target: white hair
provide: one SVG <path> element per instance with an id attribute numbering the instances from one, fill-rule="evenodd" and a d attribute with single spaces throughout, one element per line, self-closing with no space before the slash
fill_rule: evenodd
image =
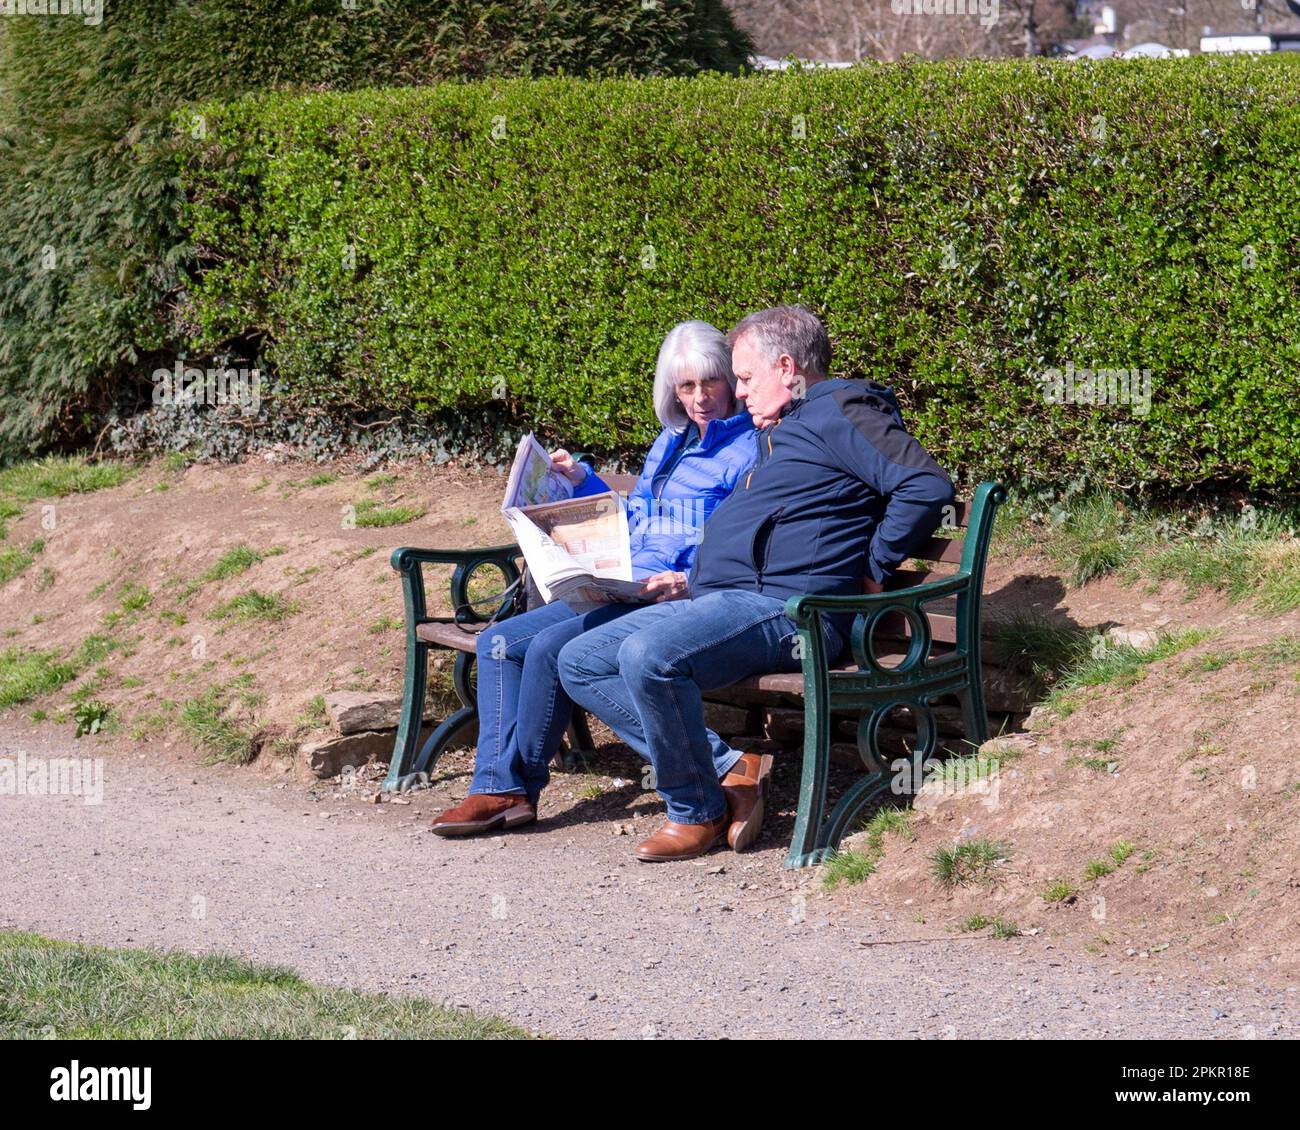
<path id="1" fill-rule="evenodd" d="M 653 394 L 656 415 L 664 426 L 679 432 L 686 428 L 689 421 L 676 395 L 677 385 L 687 379 L 703 380 L 726 379 L 733 399 L 736 381 L 731 364 L 731 351 L 722 332 L 708 322 L 693 320 L 677 324 L 667 334 L 658 353 Z"/>

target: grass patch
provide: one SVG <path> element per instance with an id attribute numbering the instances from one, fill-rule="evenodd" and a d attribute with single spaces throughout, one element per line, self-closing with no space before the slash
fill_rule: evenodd
<path id="1" fill-rule="evenodd" d="M 363 499 L 354 505 L 356 528 L 378 528 L 405 524 L 423 517 L 426 512 L 425 508 L 399 505 L 388 506 L 376 499 Z"/>
<path id="2" fill-rule="evenodd" d="M 1031 680 L 1036 694 L 1042 696 L 1088 653 L 1088 635 L 1076 627 L 1062 624 L 1041 615 L 1022 613 L 993 624 L 991 634 L 1006 665 Z"/>
<path id="3" fill-rule="evenodd" d="M 1300 637 L 1285 636 L 1248 651 L 1245 656 L 1251 663 L 1269 669 L 1300 663 Z"/>
<path id="4" fill-rule="evenodd" d="M 51 456 L 43 459 L 17 464 L 0 471 L 0 494 L 20 502 L 28 502 L 39 498 L 60 497 L 80 493 L 87 493 L 120 485 L 131 477 L 134 471 L 124 464 L 111 462 L 89 463 L 81 456 Z"/>
<path id="5" fill-rule="evenodd" d="M 20 516 L 23 512 L 24 506 L 0 497 L 0 542 L 7 536 L 7 520 Z"/>
<path id="6" fill-rule="evenodd" d="M 1053 880 L 1040 894 L 1045 902 L 1052 903 L 1063 902 L 1071 898 L 1077 893 L 1075 887 L 1066 879 Z"/>
<path id="7" fill-rule="evenodd" d="M 0 710 L 29 701 L 57 689 L 76 677 L 77 669 L 73 664 L 59 661 L 56 651 L 42 652 L 23 651 L 13 648 L 0 654 Z"/>
<path id="8" fill-rule="evenodd" d="M 379 634 L 386 631 L 397 630 L 401 630 L 404 626 L 401 621 L 391 616 L 384 616 L 373 624 L 367 629 L 369 634 Z"/>
<path id="9" fill-rule="evenodd" d="M 209 618 L 218 620 L 233 619 L 243 622 L 256 621 L 279 622 L 296 612 L 298 606 L 275 593 L 267 594 L 254 590 L 219 604 L 209 614 Z"/>
<path id="10" fill-rule="evenodd" d="M 255 734 L 249 725 L 229 715 L 221 691 L 217 688 L 211 688 L 203 695 L 183 703 L 180 712 L 180 723 L 184 732 L 204 753 L 202 764 L 224 763 L 247 764 L 256 754 Z"/>
<path id="11" fill-rule="evenodd" d="M 1111 874 L 1117 869 L 1112 859 L 1090 859 L 1084 868 L 1083 876 L 1085 880 L 1091 882 Z"/>
<path id="12" fill-rule="evenodd" d="M 527 1038 L 527 1034 L 501 1020 L 440 1006 L 420 998 L 314 987 L 287 970 L 253 965 L 225 955 L 196 956 L 140 950 L 120 950 L 48 940 L 31 934 L 0 932 L 0 980 L 8 987 L 0 1011 L 0 1037 L 11 1038 L 52 1033 L 59 1039 L 454 1039 Z"/>
<path id="13" fill-rule="evenodd" d="M 1044 550 L 1074 586 L 1107 574 L 1120 573 L 1129 581 L 1145 579 L 1153 589 L 1164 581 L 1181 583 L 1189 598 L 1205 591 L 1222 592 L 1234 603 L 1251 598 L 1262 613 L 1280 613 L 1300 607 L 1300 542 L 1296 538 L 1297 516 L 1294 512 L 1258 511 L 1253 507 L 1198 513 L 1134 506 L 1109 493 L 1074 494 L 1065 496 L 1017 494 L 999 512 L 995 547 L 1015 551 Z"/>
<path id="14" fill-rule="evenodd" d="M 95 664 L 100 664 L 114 650 L 121 646 L 118 642 L 105 635 L 96 633 L 86 637 L 75 654 L 74 663 L 78 669 Z"/>
<path id="15" fill-rule="evenodd" d="M 835 852 L 824 861 L 821 883 L 825 889 L 834 889 L 842 883 L 852 885 L 863 881 L 873 873 L 885 850 L 885 838 L 890 835 L 909 841 L 915 839 L 915 832 L 912 826 L 912 813 L 905 809 L 889 807 L 879 809 L 864 826 L 864 844 L 862 848 L 843 852 Z"/>
<path id="16" fill-rule="evenodd" d="M 119 593 L 121 610 L 125 613 L 140 611 L 147 607 L 152 601 L 152 595 L 148 589 L 133 583 L 129 583 Z"/>
<path id="17" fill-rule="evenodd" d="M 1019 929 L 1015 922 L 1003 918 L 999 916 L 991 917 L 981 914 L 975 914 L 962 921 L 957 927 L 958 932 L 965 933 L 977 932 L 992 926 L 992 936 L 999 939 L 1007 939 L 1019 936 Z"/>
<path id="18" fill-rule="evenodd" d="M 1098 638 L 1092 647 L 1081 655 L 1075 664 L 1063 673 L 1047 698 L 1047 704 L 1060 712 L 1072 710 L 1071 696 L 1076 692 L 1100 686 L 1128 687 L 1139 681 L 1144 675 L 1147 666 L 1195 646 L 1214 635 L 1211 629 L 1189 629 L 1159 636 L 1154 644 L 1148 647 L 1110 643 Z"/>
<path id="19" fill-rule="evenodd" d="M 303 481 L 302 486 L 309 488 L 329 485 L 338 481 L 340 477 L 336 474 L 327 472 L 323 472 L 312 476 Z"/>
<path id="20" fill-rule="evenodd" d="M 15 546 L 2 546 L 0 550 L 0 585 L 5 584 L 19 576 L 29 568 L 34 561 L 34 557 L 30 550 L 25 550 Z"/>
<path id="21" fill-rule="evenodd" d="M 1118 841 L 1111 846 L 1110 853 L 1111 858 L 1116 865 L 1120 866 L 1130 858 L 1136 850 L 1136 846 L 1127 841 Z"/>
<path id="22" fill-rule="evenodd" d="M 938 789 L 946 795 L 960 793 L 968 789 L 987 788 L 993 783 L 995 773 L 1000 771 L 1001 763 L 997 757 L 979 753 L 949 756 L 937 761 L 926 769 L 923 786 Z"/>
<path id="23" fill-rule="evenodd" d="M 287 551 L 282 547 L 274 547 L 265 551 L 258 551 L 243 543 L 239 543 L 221 556 L 216 563 L 202 575 L 201 580 L 205 582 L 224 580 L 240 575 L 253 566 L 270 557 L 282 554 Z"/>
<path id="24" fill-rule="evenodd" d="M 852 850 L 844 852 L 836 852 L 828 857 L 823 865 L 822 884 L 825 889 L 833 889 L 842 884 L 851 885 L 862 882 L 873 874 L 880 858 L 865 851 Z"/>
<path id="25" fill-rule="evenodd" d="M 1009 846 L 1001 842 L 985 839 L 972 839 L 946 848 L 936 849 L 930 856 L 932 877 L 942 886 L 948 888 L 963 886 L 976 881 L 991 881 L 997 864 L 1009 858 L 1010 852 Z"/>

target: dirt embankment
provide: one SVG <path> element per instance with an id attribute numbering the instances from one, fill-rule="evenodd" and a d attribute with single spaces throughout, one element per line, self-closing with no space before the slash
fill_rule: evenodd
<path id="1" fill-rule="evenodd" d="M 911 842 L 889 835 L 876 873 L 833 896 L 848 906 L 882 907 L 895 918 L 949 927 L 978 914 L 1153 966 L 1178 959 L 1257 972 L 1287 970 L 1299 938 L 1300 770 L 1300 615 L 1262 617 L 1212 596 L 1187 602 L 1176 585 L 1150 591 L 1109 579 L 1071 590 L 1044 557 L 994 557 L 986 585 L 991 616 L 1027 609 L 1087 628 L 1215 629 L 1205 642 L 1147 667 L 1130 686 L 1089 690 L 1066 718 L 1037 712 L 1032 730 L 1001 747 L 997 793 L 950 797 L 917 813 Z M 76 698 L 107 702 L 116 714 L 115 742 L 134 742 L 141 751 L 197 759 L 198 752 L 182 720 L 186 704 L 215 695 L 228 716 L 257 734 L 256 772 L 290 776 L 290 750 L 324 721 L 310 703 L 316 695 L 349 689 L 399 694 L 402 662 L 401 587 L 386 558 L 397 545 L 470 546 L 509 540 L 497 509 L 503 483 L 496 472 L 417 465 L 364 475 L 345 465 L 255 462 L 238 466 L 146 467 L 120 487 L 29 506 L 9 523 L 9 545 L 44 541 L 32 565 L 0 590 L 0 648 L 83 656 L 76 679 L 11 711 L 71 731 Z M 615 830 L 648 802 L 625 778 L 637 777 L 634 760 L 607 745 L 589 776 L 552 789 L 552 818 L 567 819 L 574 807 Z M 934 879 L 934 852 L 982 840 L 1004 849 L 986 877 L 950 890 Z M 796 751 L 779 764 L 764 848 L 789 837 L 798 777 Z M 415 521 L 385 529 L 352 525 L 353 508 L 366 499 L 428 511 Z M 464 793 L 465 754 L 458 754 L 435 789 L 451 801 Z M 217 567 L 241 546 L 253 552 L 223 571 Z"/>
<path id="2" fill-rule="evenodd" d="M 954 924 L 980 917 L 1075 940 L 1091 952 L 1115 954 L 1143 962 L 1178 956 L 1205 966 L 1294 976 L 1300 912 L 1300 615 L 1258 616 L 1215 599 L 1185 601 L 1172 585 L 1153 595 L 1109 581 L 1088 586 L 1067 598 L 1070 618 L 1079 624 L 1209 628 L 1213 633 L 1199 644 L 1142 668 L 1130 685 L 1102 685 L 1077 694 L 1065 713 L 1036 708 L 1024 733 L 988 743 L 984 752 L 997 761 L 967 776 L 926 790 L 913 819 L 914 839 L 888 834 L 879 868 L 862 884 L 839 896 Z M 998 845 L 998 859 L 985 876 L 951 888 L 938 881 L 936 855 L 964 844 Z"/>
<path id="3" fill-rule="evenodd" d="M 184 741 L 184 704 L 215 695 L 234 725 L 255 734 L 260 769 L 289 772 L 291 747 L 324 721 L 310 700 L 335 690 L 400 692 L 403 654 L 401 585 L 387 558 L 398 545 L 468 546 L 509 541 L 497 508 L 502 477 L 491 471 L 413 466 L 396 473 L 359 474 L 347 465 L 254 461 L 238 466 L 195 465 L 178 472 L 153 463 L 120 487 L 28 505 L 9 525 L 9 544 L 44 543 L 31 566 L 1 589 L 0 648 L 48 652 L 73 660 L 89 636 L 99 645 L 82 651 L 77 679 L 17 710 L 71 718 L 76 696 L 112 705 L 120 734 L 167 748 Z M 357 522 L 368 500 L 427 512 L 406 524 L 374 528 Z M 444 596 L 430 583 L 431 602 Z"/>

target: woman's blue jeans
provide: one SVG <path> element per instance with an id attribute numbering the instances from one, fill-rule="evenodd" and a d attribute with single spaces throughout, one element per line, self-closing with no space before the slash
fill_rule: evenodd
<path id="1" fill-rule="evenodd" d="M 476 767 L 469 791 L 473 794 L 526 794 L 533 803 L 549 780 L 549 762 L 559 748 L 574 706 L 560 683 L 556 661 L 561 647 L 591 628 L 600 626 L 639 606 L 613 603 L 585 613 L 577 613 L 560 600 L 488 626 L 477 638 L 477 700 L 479 720 Z"/>

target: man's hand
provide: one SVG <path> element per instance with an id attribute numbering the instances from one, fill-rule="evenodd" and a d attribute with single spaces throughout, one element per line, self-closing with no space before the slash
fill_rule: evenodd
<path id="1" fill-rule="evenodd" d="M 681 572 L 667 571 L 647 577 L 642 585 L 642 595 L 652 595 L 655 602 L 685 598 L 688 594 L 687 583 L 687 575 Z"/>
<path id="2" fill-rule="evenodd" d="M 575 459 L 567 450 L 558 449 L 549 454 L 553 468 L 561 474 L 574 486 L 580 486 L 585 480 L 590 471 L 586 466 Z"/>
<path id="3" fill-rule="evenodd" d="M 865 578 L 863 584 L 865 593 L 872 594 L 881 593 L 883 590 L 883 584 L 870 578 Z"/>

